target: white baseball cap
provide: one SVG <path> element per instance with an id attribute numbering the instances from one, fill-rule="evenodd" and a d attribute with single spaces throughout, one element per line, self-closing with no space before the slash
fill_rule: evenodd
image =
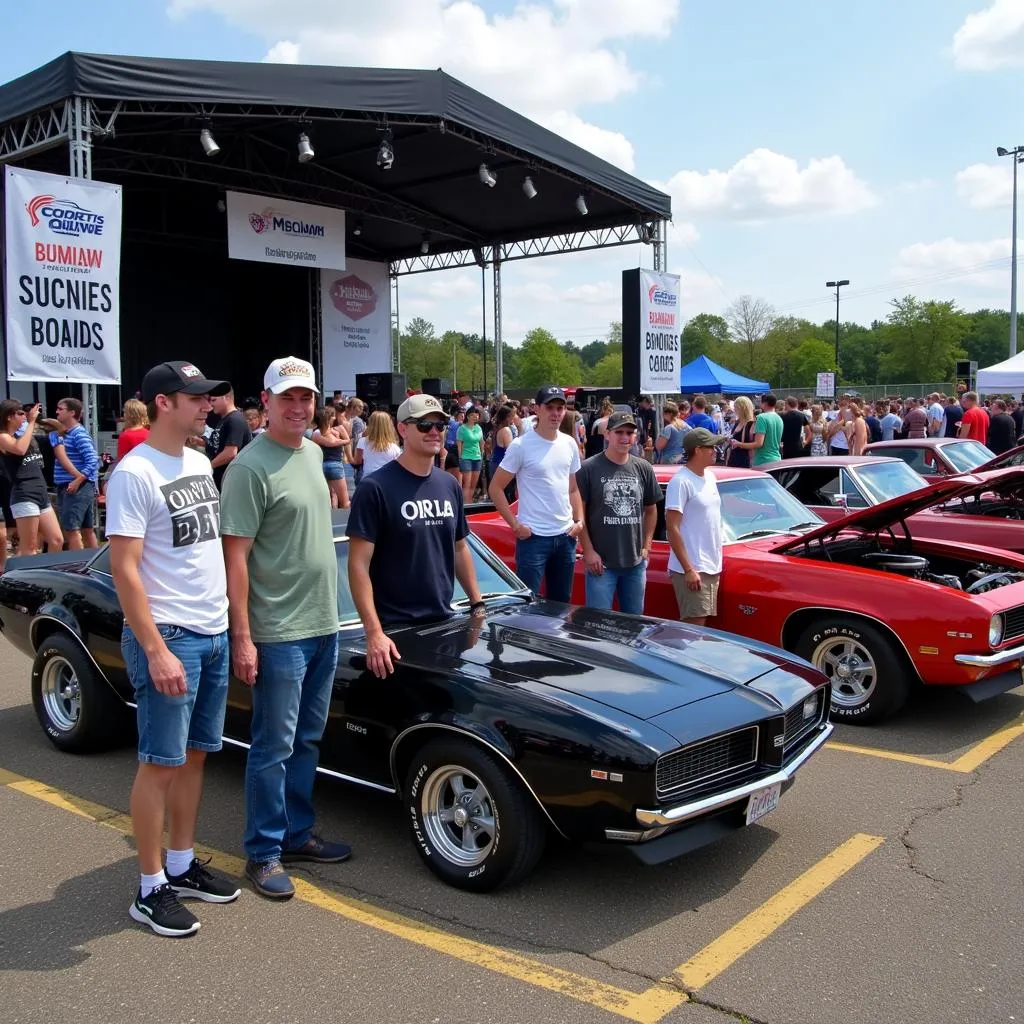
<path id="1" fill-rule="evenodd" d="M 297 387 L 311 389 L 316 395 L 320 393 L 315 382 L 315 372 L 313 366 L 308 362 L 297 357 L 290 356 L 274 360 L 268 368 L 264 376 L 264 389 L 274 394 L 279 394 L 290 388 Z"/>
<path id="2" fill-rule="evenodd" d="M 431 414 L 436 414 L 445 417 L 444 409 L 440 401 L 434 396 L 423 394 L 416 394 L 407 398 L 398 408 L 396 419 L 400 422 L 411 420 L 417 420 Z"/>

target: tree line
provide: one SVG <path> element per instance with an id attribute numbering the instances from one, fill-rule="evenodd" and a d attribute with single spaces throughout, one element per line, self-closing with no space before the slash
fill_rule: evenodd
<path id="1" fill-rule="evenodd" d="M 984 308 L 969 313 L 952 301 L 922 300 L 910 295 L 891 300 L 889 315 L 866 326 L 847 320 L 839 325 L 839 381 L 851 385 L 952 381 L 958 359 L 972 359 L 982 368 L 1008 358 L 1009 312 Z M 735 372 L 768 382 L 778 389 L 814 387 L 817 372 L 836 370 L 835 349 L 836 319 L 819 322 L 778 314 L 767 301 L 747 295 L 735 300 L 722 314 L 699 313 L 682 328 L 683 362 L 704 355 Z M 622 381 L 622 323 L 613 322 L 605 336 L 583 345 L 560 340 L 542 326 L 529 331 L 520 346 L 504 345 L 504 389 L 532 389 L 553 380 L 566 385 L 619 386 Z M 401 368 L 412 388 L 428 377 L 453 378 L 456 389 L 478 392 L 485 389 L 493 391 L 495 378 L 494 341 L 476 334 L 448 331 L 438 335 L 430 322 L 418 317 L 407 324 L 401 336 Z M 1024 318 L 1018 320 L 1018 334 L 1024 339 Z"/>

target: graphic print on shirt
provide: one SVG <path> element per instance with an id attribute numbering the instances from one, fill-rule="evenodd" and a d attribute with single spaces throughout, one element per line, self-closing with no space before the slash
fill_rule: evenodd
<path id="1" fill-rule="evenodd" d="M 181 478 L 159 487 L 173 525 L 173 546 L 177 548 L 219 539 L 220 503 L 219 493 L 211 477 L 207 475 L 196 475 Z"/>
<path id="2" fill-rule="evenodd" d="M 418 499 L 404 501 L 400 508 L 401 513 L 406 522 L 407 527 L 413 527 L 417 522 L 422 526 L 430 527 L 443 525 L 444 519 L 455 520 L 454 506 L 450 500 L 441 501 L 437 499 Z"/>
<path id="3" fill-rule="evenodd" d="M 605 525 L 614 526 L 639 522 L 642 508 L 642 483 L 637 475 L 616 474 L 601 481 L 603 498 L 606 509 L 610 509 L 613 515 L 604 514 L 603 521 Z"/>

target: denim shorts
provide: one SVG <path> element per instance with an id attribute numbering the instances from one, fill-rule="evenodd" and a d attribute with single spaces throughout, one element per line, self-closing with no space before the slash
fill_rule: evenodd
<path id="1" fill-rule="evenodd" d="M 9 508 L 11 515 L 14 520 L 25 518 L 39 517 L 49 506 L 41 507 L 36 503 L 31 501 L 19 501 L 11 504 Z"/>
<path id="2" fill-rule="evenodd" d="M 57 485 L 57 502 L 58 516 L 62 529 L 66 531 L 74 531 L 93 528 L 93 508 L 95 493 L 95 488 L 90 480 L 80 486 L 75 493 L 68 493 L 68 484 Z"/>
<path id="3" fill-rule="evenodd" d="M 482 465 L 482 460 L 459 459 L 459 468 L 462 473 L 480 472 Z"/>
<path id="4" fill-rule="evenodd" d="M 126 625 L 122 635 L 121 646 L 126 666 L 134 688 L 139 736 L 138 757 L 140 762 L 172 767 L 184 765 L 188 748 L 209 752 L 221 750 L 227 698 L 230 656 L 227 631 L 213 635 L 199 634 L 177 625 L 158 625 L 158 629 L 170 652 L 183 663 L 188 687 L 186 695 L 172 696 L 161 693 L 154 686 L 150 676 L 147 656 L 131 630 Z"/>
<path id="5" fill-rule="evenodd" d="M 346 478 L 345 467 L 344 462 L 326 462 L 322 465 L 325 478 L 329 481 L 341 480 Z"/>

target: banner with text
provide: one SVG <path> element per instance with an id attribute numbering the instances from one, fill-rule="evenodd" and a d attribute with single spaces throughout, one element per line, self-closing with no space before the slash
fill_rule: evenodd
<path id="1" fill-rule="evenodd" d="M 227 191 L 226 196 L 229 258 L 313 268 L 345 269 L 345 214 L 343 210 L 256 195 Z"/>
<path id="2" fill-rule="evenodd" d="M 6 340 L 7 378 L 12 381 L 60 380 L 90 384 L 119 384 L 121 379 L 119 341 L 119 278 L 122 204 L 120 186 L 6 166 L 5 172 Z"/>
<path id="3" fill-rule="evenodd" d="M 345 273 L 321 270 L 321 328 L 323 363 L 323 393 L 340 390 L 350 395 L 355 394 L 356 373 L 386 373 L 392 370 L 390 294 L 389 268 L 387 263 L 350 259 Z"/>
<path id="4" fill-rule="evenodd" d="M 680 386 L 681 356 L 680 334 L 681 330 L 679 304 L 680 276 L 641 269 L 639 273 L 640 287 L 641 342 L 640 351 L 640 392 L 651 394 L 678 393 Z"/>

